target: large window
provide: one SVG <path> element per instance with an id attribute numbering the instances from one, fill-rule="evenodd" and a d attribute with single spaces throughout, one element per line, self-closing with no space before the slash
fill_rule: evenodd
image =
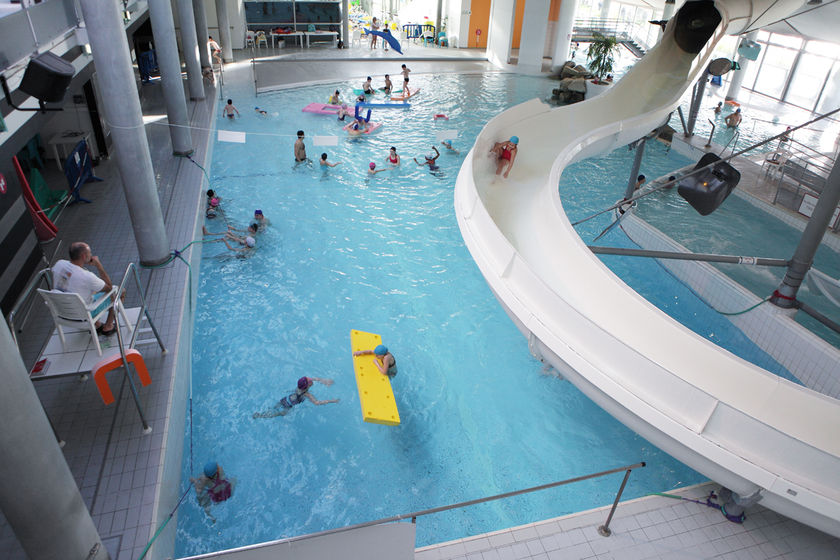
<path id="1" fill-rule="evenodd" d="M 787 83 L 790 70 L 796 57 L 797 51 L 789 48 L 772 45 L 765 45 L 766 52 L 760 70 L 756 79 L 754 89 L 761 93 L 775 98 L 780 99 Z"/>

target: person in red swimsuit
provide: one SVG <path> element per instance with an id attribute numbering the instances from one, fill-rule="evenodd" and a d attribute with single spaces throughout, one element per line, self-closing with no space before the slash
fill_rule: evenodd
<path id="1" fill-rule="evenodd" d="M 498 158 L 497 162 L 496 175 L 503 173 L 503 177 L 507 178 L 514 163 L 518 150 L 519 137 L 513 136 L 507 141 L 497 142 L 491 150 Z"/>
<path id="2" fill-rule="evenodd" d="M 386 162 L 396 166 L 400 164 L 400 158 L 397 152 L 396 147 L 391 147 L 389 152 L 389 156 L 386 158 Z"/>

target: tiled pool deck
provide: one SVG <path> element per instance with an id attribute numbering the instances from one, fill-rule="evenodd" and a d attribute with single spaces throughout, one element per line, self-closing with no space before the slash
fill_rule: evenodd
<path id="1" fill-rule="evenodd" d="M 166 355 L 151 347 L 143 351 L 153 379 L 152 385 L 139 390 L 143 408 L 153 432 L 144 436 L 129 389 L 114 375 L 112 384 L 118 403 L 110 407 L 104 406 L 92 382 L 80 383 L 75 376 L 36 382 L 37 392 L 60 437 L 66 442 L 63 452 L 113 560 L 137 559 L 157 528 L 156 521 L 169 513 L 164 505 L 178 499 L 168 495 L 158 503 L 157 490 L 163 478 L 163 449 L 167 427 L 184 419 L 169 417 L 176 358 L 188 350 L 189 340 L 179 341 L 188 269 L 178 261 L 162 269 L 144 270 L 141 275 L 153 319 L 169 351 Z M 620 505 L 612 524 L 614 536 L 604 539 L 595 532 L 607 514 L 603 511 L 588 512 L 417 550 L 417 559 L 463 559 L 478 560 L 602 558 L 840 558 L 840 541 L 759 507 L 750 511 L 745 525 L 730 524 L 717 512 L 696 504 L 661 498 L 645 498 Z M 87 240 L 116 283 L 129 263 L 137 261 L 137 252 L 118 172 L 113 159 L 98 166 L 95 173 L 106 181 L 84 186 L 84 195 L 95 202 L 68 207 L 58 222 L 61 245 L 56 241 L 45 247 L 47 255 L 63 259 L 70 241 Z M 171 156 L 168 131 L 155 116 L 166 113 L 158 83 L 143 86 L 143 109 L 150 122 L 147 129 L 170 246 L 180 249 L 192 240 L 204 185 L 202 170 L 187 160 Z M 282 51 L 283 69 L 277 74 L 282 84 L 292 85 L 304 71 L 310 80 L 343 80 L 381 71 L 397 62 L 392 52 L 384 61 L 382 52 L 358 48 L 343 51 L 319 49 Z M 408 53 L 415 76 L 427 72 L 493 70 L 475 51 L 446 51 L 413 45 Z M 208 87 L 206 100 L 189 103 L 196 160 L 203 163 L 218 92 Z M 53 327 L 46 311 L 36 304 L 23 332 L 18 334 L 25 365 L 31 366 Z M 5 519 L 0 516 L 0 560 L 27 558 Z M 237 53 L 238 63 L 230 65 L 225 77 L 227 83 L 253 83 L 246 53 Z M 687 496 L 703 496 L 710 490 L 703 486 L 685 490 Z M 64 177 L 46 177 L 52 185 L 63 185 Z M 436 57 L 443 52 L 454 58 L 445 62 Z M 136 305 L 136 296 L 129 292 L 128 306 Z"/>

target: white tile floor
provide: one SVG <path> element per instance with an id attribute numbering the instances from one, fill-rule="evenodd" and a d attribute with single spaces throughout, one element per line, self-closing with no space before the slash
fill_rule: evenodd
<path id="1" fill-rule="evenodd" d="M 758 507 L 750 511 L 746 523 L 741 527 L 725 521 L 716 511 L 694 504 L 653 497 L 621 505 L 613 522 L 614 535 L 606 540 L 595 533 L 605 516 L 604 511 L 588 512 L 417 550 L 417 558 L 476 560 L 606 558 L 840 558 L 839 541 Z M 104 407 L 94 384 L 71 377 L 43 380 L 35 384 L 43 405 L 62 438 L 67 441 L 64 454 L 113 560 L 137 559 L 156 528 L 152 515 L 161 474 L 164 431 L 170 408 L 170 388 L 176 356 L 152 351 L 144 354 L 153 379 L 152 385 L 139 391 L 144 410 L 155 431 L 144 436 L 130 394 L 123 383 L 113 383 L 117 404 Z M 62 258 L 70 241 L 88 240 L 114 277 L 138 257 L 115 162 L 106 160 L 96 171 L 106 181 L 84 186 L 84 195 L 95 202 L 68 207 L 58 223 L 63 244 L 57 251 Z M 365 75 L 382 67 L 392 68 L 397 62 L 408 61 L 414 73 L 449 71 L 493 71 L 479 51 L 447 50 L 412 45 L 406 58 L 358 47 L 342 51 L 322 48 L 296 51 L 284 48 L 282 58 L 287 62 L 284 83 L 291 84 L 301 69 L 320 80 L 341 80 Z M 191 226 L 202 195 L 202 173 L 188 161 L 171 156 L 167 128 L 149 125 L 147 129 L 170 245 L 183 248 L 193 237 Z M 174 350 L 180 326 L 186 269 L 178 265 L 141 273 L 154 321 L 168 347 Z M 215 113 L 215 90 L 208 89 L 208 99 L 189 104 L 197 162 L 204 162 L 208 126 Z M 35 312 L 20 337 L 25 364 L 31 366 L 53 329 L 47 312 Z M 0 560 L 26 558 L 7 523 L 0 515 Z M 252 83 L 248 53 L 237 53 L 237 61 L 229 65 L 225 78 L 230 83 Z M 144 114 L 164 113 L 158 83 L 142 86 Z M 64 179 L 54 171 L 48 182 L 62 189 Z M 709 489 L 689 489 L 686 495 L 703 496 Z M 376 66 L 371 66 L 372 59 L 388 56 Z M 441 61 L 441 54 L 461 61 Z"/>

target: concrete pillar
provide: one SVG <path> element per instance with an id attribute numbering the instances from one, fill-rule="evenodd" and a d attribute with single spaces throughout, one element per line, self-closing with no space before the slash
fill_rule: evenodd
<path id="1" fill-rule="evenodd" d="M 206 13 L 204 4 L 204 0 L 193 0 L 193 10 L 195 19 L 197 39 L 199 47 L 199 57 L 201 69 L 207 68 L 212 66 L 209 50 L 207 46 L 209 35 L 207 24 Z"/>
<path id="2" fill-rule="evenodd" d="M 199 57 L 199 49 L 192 4 L 192 0 L 177 0 L 183 57 L 187 71 L 188 85 L 191 100 L 201 100 L 205 98 L 203 79 Z"/>
<path id="3" fill-rule="evenodd" d="M 110 556 L 105 549 L 55 437 L 5 321 L 0 321 L 0 377 L 3 381 L 3 389 L 0 393 L 0 456 L 0 508 L 29 559 L 75 559 L 107 560 Z M 116 14 L 117 5 L 112 3 Z"/>
<path id="4" fill-rule="evenodd" d="M 170 125 L 169 130 L 174 154 L 181 156 L 190 155 L 193 151 L 192 142 L 182 77 L 170 0 L 149 0 L 149 6 L 150 18 L 155 40 L 158 62 L 160 69 L 163 92 L 167 110 L 168 121 Z"/>
<path id="5" fill-rule="evenodd" d="M 558 14 L 558 20 L 556 25 L 555 46 L 552 58 L 552 71 L 556 71 L 560 69 L 565 62 L 570 59 L 570 54 L 569 50 L 573 31 L 575 17 L 577 0 L 561 0 L 560 8 Z"/>
<path id="6" fill-rule="evenodd" d="M 218 23 L 220 39 L 222 50 L 223 62 L 233 62 L 231 34 L 230 27 L 230 22 L 227 10 L 226 0 L 216 0 L 217 19 Z"/>
<path id="7" fill-rule="evenodd" d="M 550 0 L 527 0 L 524 10 L 519 53 L 517 68 L 517 72 L 536 74 L 541 73 L 543 56 L 545 52 L 546 37 L 550 4 Z M 575 0 L 566 0 L 566 1 L 574 4 Z"/>
<path id="8" fill-rule="evenodd" d="M 611 8 L 611 0 L 602 0 L 601 12 L 600 16 L 602 19 L 606 19 L 609 17 L 609 13 Z"/>
<path id="9" fill-rule="evenodd" d="M 125 32 L 117 3 L 98 0 L 80 0 L 102 95 L 100 99 L 106 119 L 110 126 L 116 157 L 141 263 L 145 265 L 155 265 L 166 261 L 170 253 L 169 245 L 166 235 L 149 148 Z"/>
<path id="10" fill-rule="evenodd" d="M 515 17 L 515 0 L 495 0 L 491 2 L 489 24 L 487 34 L 487 58 L 493 64 L 500 67 L 504 67 L 509 63 Z"/>
<path id="11" fill-rule="evenodd" d="M 741 69 L 734 72 L 725 99 L 728 101 L 737 99 L 746 71 L 747 66 L 751 61 L 741 56 L 739 56 L 737 61 Z M 755 30 L 742 37 L 746 39 L 754 41 L 758 35 L 758 30 Z"/>
<path id="12" fill-rule="evenodd" d="M 789 265 L 785 277 L 769 301 L 782 308 L 795 307 L 797 294 L 806 274 L 812 265 L 815 254 L 832 220 L 834 211 L 840 201 L 840 165 L 835 163 L 824 188 L 816 204 Z"/>
<path id="13" fill-rule="evenodd" d="M 624 199 L 628 200 L 634 196 L 637 178 L 640 173 L 641 164 L 646 144 L 647 138 L 643 137 L 637 141 L 634 156 L 634 161 L 633 163 L 625 192 Z"/>
<path id="14" fill-rule="evenodd" d="M 351 39 L 349 29 L 349 0 L 342 0 L 342 18 L 341 22 L 342 38 L 345 48 L 349 48 Z"/>

